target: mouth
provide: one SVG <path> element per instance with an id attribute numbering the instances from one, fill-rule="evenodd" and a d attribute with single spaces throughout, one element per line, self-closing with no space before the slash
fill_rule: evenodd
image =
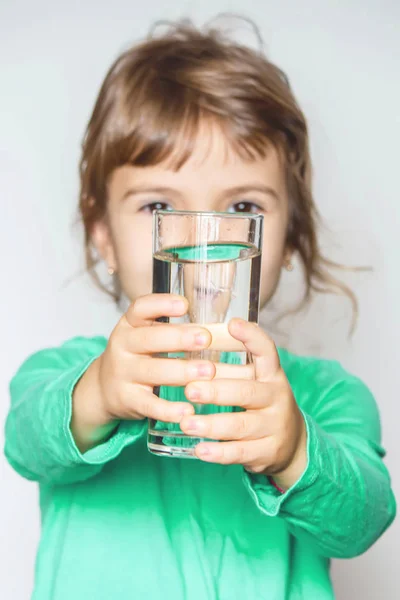
<path id="1" fill-rule="evenodd" d="M 197 298 L 203 299 L 207 299 L 211 300 L 228 293 L 231 291 L 230 288 L 226 288 L 218 287 L 220 288 L 212 287 L 200 287 L 196 286 L 194 289 L 194 293 Z"/>

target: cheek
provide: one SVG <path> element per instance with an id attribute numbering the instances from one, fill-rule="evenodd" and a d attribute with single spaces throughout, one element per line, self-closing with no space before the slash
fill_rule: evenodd
<path id="1" fill-rule="evenodd" d="M 270 300 L 274 293 L 278 285 L 281 273 L 282 263 L 281 261 L 277 262 L 271 262 L 263 258 L 261 269 L 260 296 L 260 307 L 262 307 Z"/>
<path id="2" fill-rule="evenodd" d="M 119 276 L 123 290 L 126 296 L 132 301 L 145 294 L 151 293 L 152 285 L 152 218 L 147 219 L 136 219 L 130 225 L 127 219 L 123 227 L 119 228 L 119 235 L 115 237 Z"/>
<path id="3" fill-rule="evenodd" d="M 267 221 L 264 225 L 263 248 L 262 253 L 261 276 L 260 293 L 262 306 L 271 298 L 278 284 L 280 277 L 284 258 L 286 234 L 286 228 L 284 223 L 275 226 Z"/>

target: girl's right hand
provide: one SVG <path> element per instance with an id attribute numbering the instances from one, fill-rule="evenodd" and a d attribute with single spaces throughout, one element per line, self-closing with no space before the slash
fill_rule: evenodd
<path id="1" fill-rule="evenodd" d="M 190 403 L 168 401 L 157 397 L 153 392 L 153 388 L 162 385 L 185 386 L 191 381 L 212 379 L 215 374 L 215 365 L 209 361 L 194 361 L 156 357 L 159 353 L 201 351 L 211 344 L 211 334 L 207 329 L 191 325 L 178 325 L 156 322 L 158 317 L 181 317 L 188 311 L 188 304 L 185 298 L 168 294 L 152 294 L 138 299 L 121 319 L 110 336 L 106 349 L 102 355 L 91 364 L 74 389 L 71 429 L 78 447 L 83 451 L 100 442 L 120 419 L 140 420 L 147 417 L 166 422 L 179 423 L 183 416 L 193 414 L 194 410 Z"/>

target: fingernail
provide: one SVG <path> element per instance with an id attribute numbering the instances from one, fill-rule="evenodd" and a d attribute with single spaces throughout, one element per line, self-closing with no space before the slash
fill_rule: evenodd
<path id="1" fill-rule="evenodd" d="M 206 346 L 208 341 L 208 336 L 204 333 L 199 333 L 195 334 L 195 344 L 199 346 Z"/>
<path id="2" fill-rule="evenodd" d="M 198 376 L 204 377 L 211 376 L 213 372 L 213 370 L 212 365 L 205 363 L 197 365 L 197 372 Z"/>
<path id="3" fill-rule="evenodd" d="M 238 318 L 233 318 L 231 322 L 233 325 L 235 327 L 240 329 L 243 326 L 244 322 L 243 320 Z"/>
<path id="4" fill-rule="evenodd" d="M 183 301 L 178 299 L 174 299 L 172 303 L 172 306 L 175 311 L 183 311 L 185 306 Z"/>
<path id="5" fill-rule="evenodd" d="M 205 446 L 202 446 L 197 449 L 196 448 L 196 452 L 199 456 L 203 457 L 210 456 L 211 453 L 209 447 Z"/>
<path id="6" fill-rule="evenodd" d="M 181 408 L 180 412 L 180 416 L 186 416 L 193 415 L 194 410 L 192 406 L 189 406 Z"/>
<path id="7" fill-rule="evenodd" d="M 201 393 L 199 389 L 195 387 L 190 387 L 188 391 L 187 392 L 187 396 L 191 399 L 198 399 L 201 397 Z"/>
<path id="8" fill-rule="evenodd" d="M 197 432 L 195 433 L 200 433 L 204 431 L 205 427 L 203 422 L 196 419 L 190 419 L 187 424 L 186 428 L 185 428 L 187 432 L 192 433 Z"/>
<path id="9" fill-rule="evenodd" d="M 194 419 L 190 419 L 187 424 L 187 426 L 185 429 L 190 432 L 194 432 L 197 431 L 198 427 L 197 428 L 197 423 Z"/>

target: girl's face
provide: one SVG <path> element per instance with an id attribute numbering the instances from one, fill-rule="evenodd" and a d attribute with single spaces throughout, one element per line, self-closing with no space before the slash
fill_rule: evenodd
<path id="1" fill-rule="evenodd" d="M 109 197 L 106 220 L 96 223 L 93 232 L 93 241 L 107 265 L 117 272 L 124 292 L 131 302 L 152 291 L 152 210 L 170 208 L 175 210 L 233 212 L 251 212 L 264 214 L 264 235 L 261 274 L 261 306 L 265 305 L 275 291 L 283 265 L 291 256 L 290 249 L 285 247 L 286 234 L 288 223 L 288 202 L 282 162 L 276 150 L 271 146 L 265 158 L 258 158 L 250 162 L 242 159 L 229 148 L 221 132 L 216 129 L 199 137 L 191 157 L 177 172 L 165 165 L 142 167 L 124 166 L 117 169 L 111 175 L 108 188 Z"/>

